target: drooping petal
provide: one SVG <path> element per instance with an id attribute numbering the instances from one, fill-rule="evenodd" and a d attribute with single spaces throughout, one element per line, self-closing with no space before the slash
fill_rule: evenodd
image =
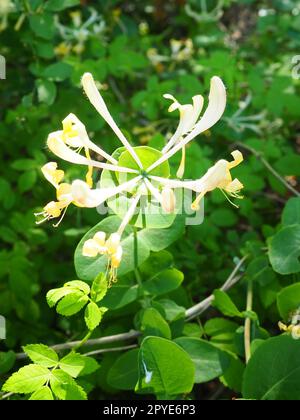
<path id="1" fill-rule="evenodd" d="M 64 142 L 61 137 L 61 130 L 50 134 L 47 141 L 47 144 L 50 150 L 57 156 L 67 161 L 72 163 L 85 165 L 120 172 L 134 173 L 138 173 L 138 171 L 130 168 L 126 168 L 115 165 L 109 164 L 104 163 L 88 159 L 76 152 L 69 148 Z"/>
<path id="2" fill-rule="evenodd" d="M 162 148 L 162 153 L 166 153 L 170 148 L 180 140 L 181 140 L 182 136 L 186 134 L 193 129 L 196 123 L 199 118 L 201 111 L 203 107 L 204 99 L 201 95 L 197 95 L 193 97 L 193 105 L 190 104 L 186 105 L 181 105 L 173 96 L 169 94 L 165 94 L 164 97 L 172 100 L 175 102 L 169 107 L 168 111 L 171 112 L 176 109 L 179 109 L 180 113 L 180 121 L 178 126 L 174 134 L 163 149 Z"/>
<path id="3" fill-rule="evenodd" d="M 140 160 L 133 148 L 128 141 L 117 125 L 109 112 L 107 107 L 99 91 L 96 86 L 95 82 L 91 73 L 85 73 L 82 77 L 82 85 L 85 92 L 88 98 L 92 104 L 99 113 L 112 129 L 131 155 L 136 162 L 141 169 L 142 165 Z"/>
<path id="4" fill-rule="evenodd" d="M 64 176 L 64 171 L 62 170 L 57 169 L 57 165 L 58 166 L 56 162 L 48 162 L 48 163 L 44 165 L 41 169 L 42 172 L 45 178 L 56 188 L 57 188 L 59 184 L 62 180 Z"/>
<path id="5" fill-rule="evenodd" d="M 224 85 L 222 81 L 219 77 L 215 76 L 211 79 L 211 85 L 209 97 L 209 103 L 207 108 L 203 116 L 191 132 L 178 143 L 147 169 L 148 173 L 149 172 L 171 157 L 179 150 L 194 138 L 201 133 L 207 130 L 213 126 L 220 119 L 224 112 L 226 104 L 226 90 Z"/>
<path id="6" fill-rule="evenodd" d="M 117 164 L 117 160 L 112 157 L 102 149 L 90 140 L 85 127 L 83 123 L 79 120 L 75 114 L 71 113 L 63 120 L 63 128 L 68 124 L 72 125 L 74 130 L 78 133 L 77 137 L 67 137 L 66 142 L 69 146 L 78 148 L 81 147 L 85 147 L 95 152 L 113 164 Z"/>

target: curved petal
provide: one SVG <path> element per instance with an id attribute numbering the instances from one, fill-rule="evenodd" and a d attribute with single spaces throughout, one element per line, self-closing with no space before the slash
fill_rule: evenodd
<path id="1" fill-rule="evenodd" d="M 66 142 L 72 147 L 86 147 L 100 155 L 113 164 L 117 164 L 117 161 L 102 149 L 90 140 L 84 125 L 78 118 L 75 114 L 71 113 L 63 120 L 63 125 L 69 122 L 75 125 L 75 129 L 78 133 L 78 137 L 73 139 L 71 138 L 71 142 Z M 71 144 L 73 140 L 73 145 Z"/>
<path id="2" fill-rule="evenodd" d="M 207 108 L 203 116 L 193 129 L 183 140 L 178 143 L 147 169 L 148 172 L 152 170 L 171 157 L 184 146 L 199 134 L 207 130 L 211 127 L 220 119 L 224 112 L 226 104 L 226 90 L 224 85 L 222 81 L 219 77 L 215 76 L 211 79 L 211 84 L 209 98 L 209 103 Z"/>
<path id="3" fill-rule="evenodd" d="M 92 104 L 99 113 L 112 129 L 115 133 L 122 143 L 127 149 L 140 168 L 143 168 L 140 160 L 133 148 L 130 144 L 117 125 L 109 112 L 107 107 L 99 91 L 96 86 L 95 82 L 91 73 L 84 73 L 81 80 L 83 88 L 88 98 Z"/>
<path id="4" fill-rule="evenodd" d="M 61 137 L 61 131 L 56 132 L 52 133 L 48 136 L 47 144 L 50 150 L 57 156 L 67 161 L 72 163 L 85 165 L 120 172 L 134 173 L 138 173 L 138 171 L 130 168 L 121 167 L 116 165 L 108 164 L 88 159 L 76 152 L 69 148 L 64 142 Z"/>

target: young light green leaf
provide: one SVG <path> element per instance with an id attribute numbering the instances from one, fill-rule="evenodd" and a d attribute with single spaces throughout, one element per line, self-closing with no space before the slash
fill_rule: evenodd
<path id="1" fill-rule="evenodd" d="M 74 290 L 70 288 L 62 287 L 60 288 L 52 289 L 47 292 L 46 299 L 49 306 L 50 307 L 54 307 L 59 300 L 65 296 L 74 292 Z"/>
<path id="2" fill-rule="evenodd" d="M 85 322 L 87 326 L 90 331 L 94 330 L 99 324 L 101 322 L 102 316 L 104 312 L 103 309 L 105 308 L 99 308 L 95 302 L 90 302 L 86 307 L 84 316 Z"/>
<path id="3" fill-rule="evenodd" d="M 75 292 L 73 292 L 62 298 L 59 302 L 56 309 L 59 314 L 66 316 L 70 316 L 75 314 L 81 310 L 86 304 L 88 301 L 88 296 L 86 296 L 83 292 L 79 291 Z"/>
<path id="4" fill-rule="evenodd" d="M 99 365 L 94 359 L 80 354 L 72 351 L 67 355 L 60 360 L 59 365 L 60 368 L 74 378 L 92 373 L 93 372 L 98 369 Z"/>
<path id="5" fill-rule="evenodd" d="M 90 286 L 86 283 L 82 281 L 78 280 L 72 280 L 74 281 L 70 281 L 64 284 L 64 287 L 70 287 L 74 289 L 77 289 L 85 293 L 85 294 L 89 294 L 90 292 Z"/>
<path id="6" fill-rule="evenodd" d="M 13 374 L 3 385 L 2 390 L 7 392 L 24 393 L 31 393 L 41 388 L 47 381 L 51 377 L 51 372 L 45 367 L 33 364 L 28 365 L 23 367 Z"/>
<path id="7" fill-rule="evenodd" d="M 106 277 L 104 273 L 100 273 L 95 279 L 92 284 L 91 291 L 91 298 L 94 302 L 98 302 L 103 299 L 107 292 L 108 286 Z"/>
<path id="8" fill-rule="evenodd" d="M 58 399 L 63 400 L 86 400 L 87 396 L 83 388 L 79 386 L 73 378 L 62 370 L 56 370 L 51 373 L 50 382 L 51 388 L 54 394 Z"/>
<path id="9" fill-rule="evenodd" d="M 39 365 L 46 367 L 54 367 L 58 362 L 58 356 L 56 352 L 52 349 L 45 345 L 41 344 L 34 344 L 30 345 L 23 346 L 24 351 L 33 362 Z"/>
<path id="10" fill-rule="evenodd" d="M 48 386 L 43 386 L 42 388 L 34 392 L 29 399 L 30 400 L 54 400 L 54 398 L 52 392 Z"/>

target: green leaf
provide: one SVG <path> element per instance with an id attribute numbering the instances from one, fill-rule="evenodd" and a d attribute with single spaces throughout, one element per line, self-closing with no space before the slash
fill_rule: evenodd
<path id="1" fill-rule="evenodd" d="M 212 302 L 212 306 L 216 308 L 221 311 L 224 315 L 231 317 L 243 317 L 243 315 L 238 309 L 229 296 L 224 292 L 220 290 L 215 290 L 214 293 L 214 299 Z"/>
<path id="2" fill-rule="evenodd" d="M 86 304 L 88 301 L 88 297 L 81 292 L 77 291 L 78 292 L 73 292 L 62 298 L 59 302 L 56 309 L 59 314 L 66 316 L 70 316 L 75 314 L 81 310 Z"/>
<path id="3" fill-rule="evenodd" d="M 80 4 L 80 0 L 49 0 L 46 2 L 45 9 L 46 10 L 56 12 L 61 11 L 68 8 L 76 6 Z"/>
<path id="4" fill-rule="evenodd" d="M 163 250 L 169 246 L 179 238 L 183 235 L 185 227 L 184 222 L 184 218 L 182 215 L 178 215 L 170 226 L 161 229 L 157 229 L 148 228 L 144 229 L 139 232 L 139 239 L 142 239 L 148 246 L 152 251 L 157 252 Z"/>
<path id="5" fill-rule="evenodd" d="M 230 363 L 230 358 L 227 353 L 219 349 L 207 341 L 201 339 L 189 337 L 180 337 L 174 341 L 183 348 L 190 356 L 195 365 L 195 383 L 202 383 L 207 382 L 224 374 Z"/>
<path id="6" fill-rule="evenodd" d="M 184 279 L 184 276 L 182 272 L 174 268 L 172 268 L 163 271 L 156 276 L 151 279 L 146 281 L 143 286 L 145 290 L 151 294 L 156 296 L 168 293 L 173 290 L 177 289 L 180 286 Z"/>
<path id="7" fill-rule="evenodd" d="M 56 352 L 52 349 L 45 345 L 41 344 L 33 344 L 29 345 L 23 346 L 24 351 L 33 362 L 39 365 L 46 367 L 54 367 L 58 362 L 58 356 Z"/>
<path id="8" fill-rule="evenodd" d="M 57 91 L 56 85 L 51 81 L 47 80 L 39 79 L 37 80 L 36 81 L 37 93 L 39 102 L 44 103 L 48 105 L 52 105 L 54 102 L 56 97 Z"/>
<path id="9" fill-rule="evenodd" d="M 282 157 L 276 162 L 275 167 L 278 171 L 284 175 L 289 176 L 300 176 L 300 156 L 296 154 L 290 154 Z"/>
<path id="10" fill-rule="evenodd" d="M 236 392 L 241 393 L 242 387 L 242 382 L 245 366 L 242 362 L 237 356 L 227 353 L 227 354 L 230 359 L 230 364 L 223 375 L 220 379 L 223 384 Z"/>
<path id="11" fill-rule="evenodd" d="M 82 355 L 73 351 L 67 355 L 60 360 L 59 365 L 60 368 L 71 376 L 75 378 L 78 376 L 81 376 L 89 374 L 95 371 L 99 368 L 98 364 L 93 358 Z"/>
<path id="12" fill-rule="evenodd" d="M 88 295 L 90 292 L 90 286 L 86 283 L 82 281 L 78 280 L 72 280 L 74 281 L 70 281 L 64 284 L 64 287 L 70 287 L 74 289 L 77 289 L 81 291 L 85 294 Z"/>
<path id="13" fill-rule="evenodd" d="M 287 321 L 292 319 L 293 313 L 298 310 L 299 310 L 300 306 L 300 282 L 293 284 L 282 289 L 277 295 L 277 306 L 282 319 Z"/>
<path id="14" fill-rule="evenodd" d="M 222 349 L 230 351 L 234 353 L 236 350 L 235 345 L 233 342 L 235 335 L 236 330 L 239 326 L 238 324 L 232 321 L 222 318 L 212 318 L 205 323 L 204 330 L 207 335 L 211 337 L 211 342 Z"/>
<path id="15" fill-rule="evenodd" d="M 42 388 L 34 392 L 29 399 L 30 400 L 54 400 L 54 398 L 52 392 L 48 386 L 43 386 Z"/>
<path id="16" fill-rule="evenodd" d="M 37 177 L 37 172 L 34 170 L 29 170 L 20 175 L 18 179 L 18 188 L 21 193 L 27 192 L 27 191 L 31 190 L 35 183 L 36 183 Z"/>
<path id="17" fill-rule="evenodd" d="M 16 358 L 15 353 L 11 350 L 7 352 L 0 352 L 0 373 L 1 375 L 8 372 L 14 365 Z"/>
<path id="18" fill-rule="evenodd" d="M 52 372 L 50 380 L 51 389 L 56 397 L 61 400 L 86 400 L 87 396 L 83 388 L 79 386 L 71 376 L 61 370 L 56 370 Z"/>
<path id="19" fill-rule="evenodd" d="M 29 17 L 29 23 L 31 28 L 35 34 L 36 35 L 41 38 L 48 40 L 52 39 L 55 33 L 54 17 L 52 14 L 48 13 L 45 13 L 41 14 L 30 14 Z"/>
<path id="20" fill-rule="evenodd" d="M 151 335 L 154 336 L 158 336 L 166 338 L 171 339 L 171 331 L 169 325 L 156 309 L 152 308 L 148 308 L 143 311 L 141 322 L 141 330 L 145 336 Z"/>
<path id="21" fill-rule="evenodd" d="M 90 331 L 94 330 L 100 323 L 104 312 L 105 312 L 106 308 L 99 308 L 95 302 L 90 302 L 86 307 L 84 315 L 85 322 L 87 326 Z"/>
<path id="22" fill-rule="evenodd" d="M 69 294 L 74 293 L 74 290 L 70 288 L 62 287 L 63 288 L 52 289 L 47 292 L 46 299 L 49 306 L 51 307 L 55 306 L 58 301 L 65 296 L 66 296 Z"/>
<path id="23" fill-rule="evenodd" d="M 63 62 L 59 62 L 50 65 L 44 70 L 43 75 L 46 79 L 48 79 L 52 81 L 60 82 L 65 80 L 70 77 L 70 76 L 72 72 L 72 67 L 68 64 Z"/>
<path id="24" fill-rule="evenodd" d="M 142 342 L 139 353 L 139 376 L 138 389 L 154 393 L 158 396 L 163 398 L 179 395 L 185 393 L 189 393 L 193 388 L 195 373 L 195 367 L 189 355 L 179 346 L 175 343 L 166 339 L 158 337 L 147 337 Z"/>
<path id="25" fill-rule="evenodd" d="M 43 386 L 47 381 L 51 375 L 50 371 L 45 367 L 33 364 L 28 365 L 23 367 L 13 374 L 3 385 L 2 390 L 7 392 L 24 393 L 31 393 L 37 390 Z"/>
<path id="26" fill-rule="evenodd" d="M 296 273 L 300 271 L 300 263 L 299 259 L 300 255 L 300 225 L 290 225 L 282 229 L 273 236 L 269 242 L 268 246 L 269 250 L 269 256 L 270 262 L 274 270 L 280 274 L 284 275 L 289 274 Z"/>
<path id="27" fill-rule="evenodd" d="M 248 399 L 263 400 L 300 400 L 300 383 L 299 379 L 300 369 L 300 340 L 295 340 L 289 335 L 282 335 L 280 336 L 271 338 L 267 340 L 259 346 L 251 358 L 246 368 L 243 381 L 243 397 Z"/>
<path id="28" fill-rule="evenodd" d="M 91 291 L 91 298 L 94 302 L 98 302 L 102 300 L 106 294 L 108 289 L 107 279 L 104 273 L 100 273 L 95 279 L 92 284 Z"/>
<path id="29" fill-rule="evenodd" d="M 136 384 L 138 380 L 138 359 L 139 349 L 133 349 L 123 354 L 117 359 L 109 370 L 107 378 L 108 384 L 114 388 L 122 390 L 134 390 Z"/>
<path id="30" fill-rule="evenodd" d="M 298 197 L 293 197 L 288 200 L 284 208 L 282 215 L 282 223 L 285 227 L 286 226 L 297 224 L 300 224 L 300 198 Z"/>

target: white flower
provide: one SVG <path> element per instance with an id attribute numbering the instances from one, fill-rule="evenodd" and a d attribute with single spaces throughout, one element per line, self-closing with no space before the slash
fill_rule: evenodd
<path id="1" fill-rule="evenodd" d="M 80 207 L 94 208 L 109 199 L 125 192 L 130 194 L 129 207 L 120 224 L 119 228 L 107 238 L 105 232 L 98 232 L 84 243 L 82 252 L 84 256 L 92 258 L 101 255 L 106 255 L 108 262 L 107 268 L 109 273 L 110 284 L 116 280 L 116 271 L 121 262 L 123 252 L 122 245 L 122 236 L 126 227 L 130 222 L 134 215 L 139 202 L 143 195 L 149 195 L 159 202 L 165 212 L 170 213 L 175 211 L 175 201 L 174 188 L 185 188 L 199 193 L 192 205 L 193 210 L 197 210 L 200 201 L 206 193 L 218 188 L 227 196 L 227 194 L 236 198 L 242 198 L 238 192 L 244 187 L 236 178 L 232 179 L 230 170 L 243 161 L 243 155 L 237 150 L 232 152 L 233 162 L 222 159 L 217 162 L 199 180 L 191 181 L 185 181 L 154 176 L 152 171 L 173 156 L 177 151 L 182 150 L 182 159 L 177 174 L 178 178 L 183 177 L 185 162 L 185 146 L 199 134 L 211 128 L 221 117 L 224 111 L 226 102 L 226 92 L 222 81 L 216 76 L 212 78 L 208 106 L 200 119 L 204 101 L 202 95 L 194 95 L 192 104 L 181 105 L 170 93 L 163 96 L 174 101 L 169 108 L 169 113 L 179 109 L 180 117 L 178 127 L 161 152 L 162 156 L 148 167 L 144 167 L 136 149 L 132 147 L 112 117 L 101 95 L 91 74 L 86 72 L 82 78 L 82 84 L 87 97 L 95 108 L 115 133 L 135 163 L 137 170 L 129 167 L 120 166 L 118 161 L 90 140 L 84 124 L 73 114 L 69 114 L 62 122 L 63 129 L 52 133 L 48 136 L 47 144 L 50 150 L 58 157 L 74 164 L 84 165 L 88 167 L 85 181 L 77 179 L 70 183 L 62 183 L 64 172 L 59 170 L 56 162 L 50 162 L 43 166 L 42 171 L 46 179 L 55 187 L 57 200 L 49 202 L 38 215 L 43 217 L 42 221 L 60 217 L 59 225 L 70 203 Z M 130 179 L 125 182 L 118 178 L 119 184 L 104 188 L 93 188 L 93 168 L 104 169 L 109 171 L 130 174 Z M 91 158 L 91 152 L 96 153 L 104 162 Z"/>

